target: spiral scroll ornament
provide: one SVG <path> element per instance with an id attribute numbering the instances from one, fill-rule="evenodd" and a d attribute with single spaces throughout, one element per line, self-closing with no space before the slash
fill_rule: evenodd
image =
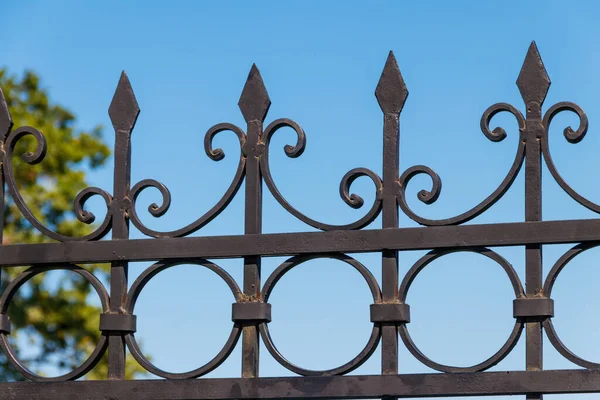
<path id="1" fill-rule="evenodd" d="M 408 204 L 406 197 L 406 190 L 411 179 L 418 175 L 423 174 L 429 176 L 432 182 L 431 190 L 420 190 L 417 196 L 420 201 L 426 204 L 432 204 L 437 200 L 441 192 L 442 186 L 441 178 L 431 168 L 419 165 L 407 169 L 401 176 L 398 183 L 398 205 L 409 218 L 422 225 L 429 226 L 458 225 L 470 221 L 483 213 L 500 200 L 512 185 L 522 167 L 525 156 L 525 143 L 522 136 L 522 132 L 525 127 L 525 119 L 518 109 L 506 103 L 498 103 L 491 106 L 483 113 L 480 125 L 483 133 L 491 142 L 499 142 L 505 139 L 507 135 L 503 127 L 490 128 L 490 123 L 493 117 L 501 112 L 507 112 L 513 115 L 517 120 L 520 132 L 520 136 L 516 156 L 506 176 L 496 190 L 472 209 L 454 217 L 436 220 L 422 217 L 415 213 Z"/>
<path id="2" fill-rule="evenodd" d="M 156 218 L 160 217 L 166 213 L 170 206 L 171 202 L 171 196 L 169 191 L 165 185 L 154 180 L 148 179 L 141 181 L 132 188 L 130 192 L 130 196 L 132 203 L 130 210 L 130 218 L 135 227 L 147 236 L 159 238 L 166 237 L 181 237 L 194 233 L 209 223 L 215 218 L 228 206 L 235 196 L 244 180 L 245 172 L 246 157 L 243 153 L 243 149 L 246 141 L 246 136 L 242 129 L 232 124 L 226 123 L 221 123 L 210 128 L 205 134 L 204 145 L 205 152 L 209 158 L 215 161 L 221 161 L 225 156 L 224 152 L 221 148 L 214 149 L 212 146 L 213 139 L 219 132 L 230 131 L 237 135 L 240 145 L 240 156 L 236 172 L 230 185 L 223 196 L 210 210 L 193 222 L 182 228 L 171 231 L 156 231 L 146 226 L 140 219 L 137 213 L 136 207 L 138 197 L 144 189 L 152 187 L 158 190 L 162 196 L 162 203 L 160 207 L 155 203 L 151 204 L 148 208 L 149 213 Z"/>
<path id="3" fill-rule="evenodd" d="M 112 214 L 112 198 L 110 194 L 99 188 L 94 187 L 86 188 L 77 195 L 74 204 L 75 214 L 78 220 L 89 225 L 95 221 L 94 214 L 84 209 L 84 204 L 90 197 L 97 195 L 103 198 L 107 208 L 106 215 L 101 223 L 93 232 L 81 237 L 74 237 L 60 234 L 46 227 L 34 214 L 32 210 L 28 207 L 19 190 L 13 167 L 13 160 L 15 148 L 19 140 L 26 136 L 34 137 L 36 144 L 35 151 L 22 154 L 21 159 L 29 165 L 34 165 L 43 161 L 47 150 L 47 144 L 44 135 L 35 128 L 25 126 L 14 130 L 6 137 L 4 161 L 2 165 L 5 181 L 13 200 L 23 216 L 32 225 L 45 236 L 58 241 L 86 241 L 97 240 L 103 237 L 110 231 Z"/>
<path id="4" fill-rule="evenodd" d="M 582 108 L 575 104 L 570 102 L 561 102 L 556 104 L 547 110 L 543 118 L 543 124 L 544 128 L 543 135 L 541 142 L 543 156 L 550 173 L 558 184 L 570 197 L 583 206 L 596 213 L 600 213 L 600 206 L 580 194 L 567 184 L 563 177 L 559 173 L 552 158 L 549 145 L 549 129 L 554 118 L 559 114 L 566 111 L 574 113 L 579 118 L 579 127 L 574 131 L 571 126 L 564 128 L 563 133 L 565 138 L 569 143 L 576 144 L 583 140 L 588 130 L 588 120 L 586 115 Z"/>
<path id="5" fill-rule="evenodd" d="M 278 119 L 270 124 L 263 133 L 262 154 L 260 161 L 260 168 L 266 185 L 273 196 L 287 211 L 306 224 L 315 228 L 326 231 L 333 230 L 351 230 L 360 229 L 369 225 L 379 214 L 381 210 L 381 196 L 383 183 L 380 177 L 371 170 L 364 168 L 357 168 L 350 171 L 342 178 L 339 189 L 340 196 L 345 203 L 356 210 L 364 205 L 364 200 L 358 195 L 350 192 L 350 187 L 353 182 L 360 177 L 367 177 L 371 179 L 375 186 L 376 193 L 374 201 L 371 207 L 363 217 L 351 223 L 342 225 L 333 225 L 317 221 L 307 216 L 296 209 L 286 200 L 277 187 L 271 174 L 269 158 L 270 141 L 275 132 L 284 127 L 292 128 L 297 136 L 297 143 L 293 145 L 285 145 L 284 150 L 286 155 L 291 158 L 299 157 L 304 151 L 306 144 L 306 137 L 302 128 L 295 122 L 289 119 Z"/>

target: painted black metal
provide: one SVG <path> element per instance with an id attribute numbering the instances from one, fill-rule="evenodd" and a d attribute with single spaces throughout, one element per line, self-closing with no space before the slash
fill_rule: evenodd
<path id="1" fill-rule="evenodd" d="M 521 298 L 513 300 L 513 316 L 516 318 L 520 318 L 533 320 L 537 319 L 538 321 L 550 317 L 554 317 L 554 303 L 553 299 L 545 298 Z"/>
<path id="2" fill-rule="evenodd" d="M 11 334 L 11 323 L 9 317 L 6 315 L 1 315 L 0 318 L 0 332 L 7 334 Z"/>
<path id="3" fill-rule="evenodd" d="M 399 323 L 410 323 L 410 307 L 408 304 L 394 303 L 380 303 L 378 304 L 371 304 L 370 309 L 370 318 L 371 322 L 380 323 L 392 323 L 395 325 Z"/>
<path id="4" fill-rule="evenodd" d="M 0 267 L 31 265 L 8 285 L 0 297 L 0 347 L 14 367 L 33 383 L 0 383 L 2 399 L 132 399 L 379 398 L 521 394 L 537 400 L 545 393 L 571 393 L 600 392 L 600 365 L 575 355 L 562 343 L 551 322 L 554 315 L 553 286 L 563 268 L 579 254 L 600 244 L 600 219 L 553 221 L 542 221 L 542 158 L 559 186 L 578 203 L 599 214 L 600 207 L 571 188 L 556 170 L 548 145 L 548 130 L 555 115 L 567 110 L 579 117 L 578 129 L 564 128 L 564 137 L 573 144 L 583 140 L 589 123 L 581 107 L 569 102 L 556 103 L 543 114 L 542 106 L 551 83 L 536 47 L 532 42 L 517 81 L 525 106 L 525 117 L 514 105 L 495 103 L 482 114 L 481 130 L 488 139 L 496 143 L 507 137 L 503 127 L 490 128 L 491 119 L 500 112 L 510 113 L 516 119 L 520 138 L 513 164 L 498 188 L 471 210 L 450 218 L 436 220 L 422 217 L 410 208 L 405 192 L 413 177 L 424 174 L 432 180 L 431 189 L 418 192 L 418 200 L 429 205 L 437 200 L 441 192 L 441 177 L 429 167 L 417 164 L 399 173 L 400 114 L 409 95 L 394 55 L 390 52 L 375 92 L 383 117 L 383 176 L 363 167 L 351 170 L 342 179 L 339 190 L 342 200 L 352 208 L 361 208 L 365 201 L 349 189 L 358 177 L 367 177 L 374 183 L 375 198 L 363 216 L 350 224 L 332 225 L 309 218 L 290 204 L 278 190 L 269 165 L 270 138 L 282 127 L 291 128 L 298 136 L 295 144 L 283 147 L 288 157 L 300 157 L 306 146 L 306 135 L 298 123 L 284 117 L 264 126 L 271 102 L 258 68 L 253 65 L 238 104 L 247 126 L 245 130 L 229 123 L 216 124 L 205 134 L 204 149 L 210 159 L 220 161 L 225 152 L 212 146 L 214 136 L 223 131 L 232 131 L 240 143 L 240 155 L 233 181 L 217 204 L 195 221 L 177 230 L 160 232 L 147 227 L 139 218 L 136 202 L 141 191 L 152 186 L 162 194 L 162 203 L 147 207 L 153 217 L 165 215 L 172 199 L 166 186 L 150 178 L 131 185 L 131 135 L 140 111 L 127 75 L 123 72 L 108 112 L 116 134 L 113 194 L 94 187 L 83 190 L 75 199 L 74 213 L 82 223 L 92 224 L 96 217 L 83 207 L 90 196 L 101 196 L 107 207 L 106 215 L 93 232 L 83 237 L 69 237 L 53 231 L 36 218 L 19 192 L 12 163 L 16 143 L 27 134 L 37 141 L 36 151 L 21 156 L 29 165 L 43 161 L 47 146 L 43 134 L 31 126 L 13 129 L 9 111 L 0 91 L 0 123 L 1 143 L 0 196 L 4 199 L 5 186 L 22 215 L 37 229 L 56 243 L 0 245 Z M 507 340 L 495 354 L 478 364 L 464 367 L 440 364 L 424 355 L 410 337 L 410 306 L 405 302 L 414 278 L 433 261 L 453 252 L 472 252 L 493 260 L 504 270 L 513 288 L 515 325 Z M 372 333 L 364 348 L 347 363 L 328 370 L 309 370 L 292 364 L 276 347 L 270 335 L 271 292 L 281 278 L 298 265 L 316 258 L 337 259 L 358 271 L 370 289 Z M 185 263 L 209 269 L 225 281 L 233 294 L 232 329 L 224 346 L 212 360 L 191 371 L 176 373 L 159 369 L 148 360 L 137 345 L 135 308 L 137 299 L 148 282 L 161 271 Z M 55 269 L 77 272 L 93 286 L 101 301 L 100 338 L 94 351 L 82 365 L 64 375 L 50 378 L 34 374 L 17 358 L 8 340 L 11 330 L 7 310 L 16 291 L 36 274 Z M 489 209 L 508 191 L 521 169 L 525 171 L 525 221 L 513 223 L 465 224 Z M 209 223 L 226 208 L 244 183 L 245 200 L 244 235 L 186 238 Z M 262 191 L 264 186 L 285 210 L 319 232 L 262 234 Z M 242 339 L 241 378 L 217 379 L 196 379 L 219 367 Z M 523 371 L 483 372 L 503 360 L 518 342 L 524 329 L 526 354 Z M 559 353 L 585 370 L 543 370 L 543 332 Z M 259 353 L 261 341 L 274 360 L 301 377 L 259 378 Z M 423 364 L 444 374 L 399 374 L 398 346 L 403 345 Z M 489 247 L 524 246 L 526 250 L 525 286 L 509 262 Z M 559 259 L 544 280 L 542 272 L 542 245 L 572 242 L 575 246 Z M 158 381 L 126 381 L 123 377 L 127 350 L 148 371 L 166 380 Z M 381 252 L 382 260 L 381 285 L 367 268 L 348 253 Z M 381 345 L 381 376 L 340 376 L 355 370 L 374 354 Z M 241 287 L 225 270 L 207 259 L 238 258 L 244 261 L 244 273 Z M 109 362 L 108 381 L 68 382 L 84 376 L 107 353 Z M 110 290 L 78 263 L 111 262 Z M 430 250 L 401 276 L 398 252 L 406 250 Z M 132 261 L 154 261 L 127 290 L 128 263 Z M 261 276 L 262 257 L 290 256 L 264 281 Z M 399 210 L 423 227 L 399 228 Z M 129 240 L 129 223 L 150 238 Z M 381 214 L 382 229 L 364 229 Z M 112 232 L 111 240 L 99 240 Z"/>
<path id="5" fill-rule="evenodd" d="M 271 304 L 262 302 L 241 302 L 241 303 L 232 303 L 232 321 L 242 324 L 251 325 L 257 325 L 263 322 L 271 322 Z"/>
<path id="6" fill-rule="evenodd" d="M 106 334 L 111 334 L 115 335 L 128 332 L 136 332 L 136 323 L 137 319 L 135 315 L 127 314 L 104 313 L 100 315 L 99 329 Z"/>

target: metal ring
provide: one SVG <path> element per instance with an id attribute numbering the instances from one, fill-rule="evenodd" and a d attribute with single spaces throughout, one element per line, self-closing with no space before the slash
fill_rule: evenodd
<path id="1" fill-rule="evenodd" d="M 107 338 L 102 334 L 94 350 L 88 358 L 78 367 L 66 374 L 54 377 L 44 377 L 36 374 L 23 365 L 11 347 L 6 333 L 0 332 L 0 346 L 4 351 L 9 362 L 17 369 L 21 372 L 24 377 L 30 380 L 40 382 L 52 382 L 72 380 L 76 379 L 84 375 L 92 369 L 99 362 L 107 347 Z M 7 311 L 11 301 L 18 289 L 30 279 L 41 273 L 56 270 L 63 270 L 75 272 L 81 276 L 91 284 L 99 296 L 102 308 L 105 313 L 109 308 L 109 297 L 107 292 L 103 285 L 93 274 L 81 267 L 74 265 L 67 266 L 57 266 L 31 267 L 16 277 L 8 286 L 0 299 L 0 313 L 5 314 Z"/>
<path id="2" fill-rule="evenodd" d="M 270 335 L 267 323 L 260 323 L 259 328 L 264 344 L 271 355 L 283 366 L 289 370 L 303 376 L 323 376 L 340 375 L 348 373 L 354 370 L 364 363 L 373 353 L 377 347 L 380 339 L 380 328 L 378 324 L 374 324 L 371 335 L 364 349 L 354 358 L 341 366 L 327 370 L 312 370 L 299 367 L 287 360 L 276 348 Z M 381 303 L 381 294 L 379 286 L 376 279 L 365 266 L 355 259 L 345 254 L 330 254 L 328 255 L 310 255 L 293 257 L 287 260 L 276 269 L 269 277 L 263 286 L 262 295 L 263 302 L 267 302 L 275 284 L 288 272 L 294 267 L 307 261 L 320 258 L 330 258 L 345 262 L 353 267 L 360 273 L 367 283 L 372 294 L 375 303 Z"/>
<path id="3" fill-rule="evenodd" d="M 522 321 L 516 320 L 515 325 L 505 344 L 493 355 L 486 360 L 473 366 L 465 367 L 449 366 L 437 363 L 426 356 L 420 351 L 411 338 L 406 324 L 400 325 L 398 329 L 400 336 L 407 348 L 420 362 L 433 369 L 444 372 L 476 372 L 483 371 L 497 364 L 509 354 L 519 340 L 524 325 Z M 478 248 L 474 249 L 456 249 L 440 251 L 435 250 L 430 252 L 417 261 L 405 277 L 400 287 L 399 294 L 400 302 L 405 303 L 409 288 L 419 272 L 436 259 L 448 254 L 458 252 L 471 252 L 483 255 L 491 259 L 500 265 L 507 274 L 511 282 L 516 297 L 520 298 L 524 297 L 523 287 L 517 274 L 509 262 L 497 253 L 487 248 Z"/>
<path id="4" fill-rule="evenodd" d="M 144 368 L 148 371 L 158 376 L 169 379 L 190 379 L 199 377 L 208 373 L 215 369 L 225 361 L 233 350 L 241 334 L 241 328 L 235 323 L 225 344 L 219 353 L 206 364 L 196 369 L 187 372 L 179 373 L 168 372 L 156 367 L 142 353 L 136 341 L 134 333 L 129 333 L 124 336 L 128 347 L 135 360 Z M 157 274 L 169 268 L 179 265 L 200 265 L 207 268 L 215 273 L 224 280 L 231 290 L 236 300 L 241 302 L 241 293 L 239 288 L 234 279 L 224 270 L 215 264 L 203 259 L 198 258 L 196 259 L 172 262 L 161 261 L 154 264 L 144 271 L 136 280 L 131 287 L 125 308 L 128 313 L 132 314 L 137 300 L 142 290 L 149 281 Z"/>
<path id="5" fill-rule="evenodd" d="M 600 368 L 600 363 L 597 363 L 586 360 L 576 355 L 564 345 L 558 336 L 551 320 L 549 318 L 543 321 L 543 325 L 549 340 L 557 351 L 571 362 L 588 369 L 596 369 Z M 570 249 L 558 260 L 548 274 L 544 284 L 544 294 L 548 297 L 550 296 L 556 279 L 565 266 L 575 257 L 585 251 L 600 245 L 597 243 L 592 244 L 580 244 Z"/>

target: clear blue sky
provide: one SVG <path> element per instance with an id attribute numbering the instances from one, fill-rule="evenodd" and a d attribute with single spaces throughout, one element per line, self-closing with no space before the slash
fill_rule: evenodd
<path id="1" fill-rule="evenodd" d="M 54 100 L 75 111 L 81 128 L 104 124 L 106 143 L 114 143 L 107 110 L 121 70 L 127 70 L 142 110 L 133 137 L 132 182 L 154 177 L 168 186 L 173 198 L 171 211 L 157 221 L 145 214 L 146 205 L 160 198 L 150 190 L 141 197 L 139 211 L 150 226 L 165 230 L 183 226 L 207 211 L 226 189 L 235 170 L 236 148 L 234 136 L 225 134 L 215 140 L 229 155 L 218 164 L 206 158 L 202 146 L 204 131 L 217 122 L 229 122 L 245 126 L 236 103 L 252 63 L 258 64 L 273 103 L 266 122 L 282 117 L 292 118 L 304 127 L 309 142 L 302 158 L 288 160 L 280 149 L 295 137 L 287 131 L 273 138 L 272 165 L 275 181 L 292 204 L 313 218 L 333 223 L 351 222 L 364 212 L 351 210 L 337 196 L 339 180 L 351 168 L 365 166 L 381 174 L 382 117 L 373 93 L 389 50 L 394 51 L 410 93 L 401 120 L 401 171 L 415 164 L 427 164 L 439 173 L 444 183 L 441 198 L 432 206 L 419 205 L 414 195 L 430 183 L 424 178 L 414 180 L 408 193 L 414 209 L 429 217 L 453 216 L 472 207 L 495 189 L 513 161 L 517 140 L 516 123 L 509 117 L 498 117 L 494 122 L 505 127 L 509 137 L 501 143 L 491 143 L 478 131 L 481 113 L 494 102 L 509 102 L 525 112 L 515 81 L 531 40 L 536 40 L 552 83 L 544 108 L 566 99 L 580 104 L 590 118 L 590 132 L 580 145 L 569 145 L 561 135 L 562 127 L 576 123 L 574 116 L 560 116 L 551 134 L 553 157 L 562 175 L 576 189 L 593 200 L 600 201 L 597 183 L 600 107 L 597 100 L 600 89 L 599 3 L 593 2 L 353 2 L 157 2 L 3 1 L 0 5 L 3 23 L 0 62 L 16 74 L 29 67 L 39 73 Z M 500 268 L 476 255 L 452 255 L 433 263 L 417 279 L 407 298 L 412 310 L 411 335 L 426 354 L 438 362 L 471 365 L 488 357 L 501 347 L 513 324 L 511 286 Z M 369 334 L 369 291 L 357 273 L 335 262 L 315 261 L 299 267 L 283 279 L 273 293 L 272 335 L 284 356 L 306 368 L 329 368 L 346 362 L 362 349 Z M 190 266 L 168 270 L 151 282 L 141 296 L 136 311 L 139 319 L 138 336 L 158 367 L 172 371 L 190 370 L 214 357 L 230 330 L 230 305 L 233 299 L 224 284 L 208 271 Z M 600 252 L 594 249 L 571 263 L 555 286 L 556 328 L 563 341 L 577 354 L 600 362 L 599 319 L 590 319 L 599 303 L 595 290 L 600 279 L 596 258 Z M 571 200 L 544 174 L 544 219 L 589 218 L 595 216 Z M 522 173 L 506 197 L 474 223 L 524 220 Z M 288 215 L 268 194 L 264 201 L 264 232 L 312 230 Z M 198 234 L 202 235 L 243 233 L 243 201 L 240 195 L 223 214 Z M 515 350 L 495 370 L 523 369 L 525 364 L 523 338 Z M 239 376 L 240 370 L 239 347 L 225 364 L 210 376 Z M 524 280 L 524 250 L 518 248 L 497 250 L 513 264 Z M 428 372 L 404 348 L 400 354 L 400 372 Z M 545 368 L 573 368 L 546 342 Z M 263 350 L 261 362 L 263 376 L 289 375 Z M 111 166 L 90 175 L 91 184 L 112 190 Z M 543 255 L 546 272 L 567 246 L 548 246 Z M 353 189 L 369 204 L 374 192 L 368 181 L 358 181 Z M 356 256 L 379 278 L 380 255 Z M 241 262 L 219 261 L 241 284 Z M 379 373 L 378 352 L 356 374 Z M 422 253 L 401 254 L 401 271 L 406 271 Z M 282 261 L 265 260 L 264 277 Z M 132 281 L 148 264 L 133 264 L 131 270 Z M 152 332 L 157 323 L 168 328 L 162 333 Z M 415 225 L 402 217 L 401 226 Z"/>

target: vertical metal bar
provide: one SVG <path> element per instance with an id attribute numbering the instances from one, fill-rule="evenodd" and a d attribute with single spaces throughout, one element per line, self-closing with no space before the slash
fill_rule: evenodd
<path id="1" fill-rule="evenodd" d="M 393 53 L 390 52 L 376 90 L 375 95 L 384 114 L 383 167 L 382 222 L 382 228 L 398 228 L 398 215 L 397 192 L 399 172 L 399 117 L 407 97 L 408 93 Z M 382 255 L 382 297 L 384 303 L 398 303 L 398 277 L 399 273 L 398 256 L 398 250 L 383 250 Z M 382 328 L 382 374 L 398 374 L 398 332 L 396 323 L 383 323 Z"/>
<path id="2" fill-rule="evenodd" d="M 253 64 L 241 95 L 238 105 L 247 123 L 247 140 L 243 150 L 246 158 L 245 209 L 245 234 L 260 234 L 262 230 L 262 178 L 260 170 L 261 140 L 264 121 L 271 103 L 258 68 Z M 242 347 L 242 378 L 259 377 L 259 334 L 257 326 L 247 326 L 243 328 Z M 250 301 L 257 300 L 260 295 L 261 267 L 261 259 L 259 255 L 244 257 L 244 280 L 243 287 L 244 293 Z"/>
<path id="3" fill-rule="evenodd" d="M 0 144 L 0 154 L 2 165 L 0 169 L 0 245 L 3 245 L 3 238 L 5 206 L 5 189 L 4 168 L 3 168 L 5 153 L 5 141 L 12 128 L 13 123 L 7 103 L 1 88 L 0 89 L 0 133 L 2 140 Z M 2 271 L 0 267 L 0 295 L 2 292 Z"/>
<path id="4" fill-rule="evenodd" d="M 548 90 L 550 82 L 534 41 L 530 46 L 518 79 L 517 84 L 526 105 L 526 127 L 524 132 L 526 144 L 525 175 L 525 221 L 542 221 L 542 187 L 541 164 L 541 139 L 543 131 L 541 108 Z M 542 246 L 538 244 L 526 245 L 526 296 L 531 297 L 540 296 L 542 291 Z M 542 323 L 537 320 L 526 322 L 526 368 L 533 371 L 542 370 L 543 366 L 543 348 Z M 542 394 L 529 394 L 526 399 L 542 399 Z"/>
<path id="5" fill-rule="evenodd" d="M 109 108 L 109 113 L 115 132 L 114 169 L 114 182 L 112 212 L 112 240 L 124 240 L 129 238 L 129 220 L 127 214 L 129 203 L 127 196 L 130 189 L 131 151 L 131 134 L 140 111 L 127 75 L 123 72 Z M 117 261 L 111 263 L 110 290 L 110 313 L 123 313 L 127 293 L 128 261 Z M 125 379 L 125 371 L 126 349 L 123 335 L 111 335 L 107 338 L 109 343 L 108 352 L 108 379 L 114 380 Z"/>
<path id="6" fill-rule="evenodd" d="M 13 122 L 10 113 L 4 94 L 0 87 L 0 133 L 2 140 L 0 146 L 0 153 L 2 165 L 4 164 L 5 148 L 5 141 L 13 126 Z M 5 191 L 4 168 L 0 168 L 0 246 L 2 243 L 3 237 L 5 202 Z"/>

